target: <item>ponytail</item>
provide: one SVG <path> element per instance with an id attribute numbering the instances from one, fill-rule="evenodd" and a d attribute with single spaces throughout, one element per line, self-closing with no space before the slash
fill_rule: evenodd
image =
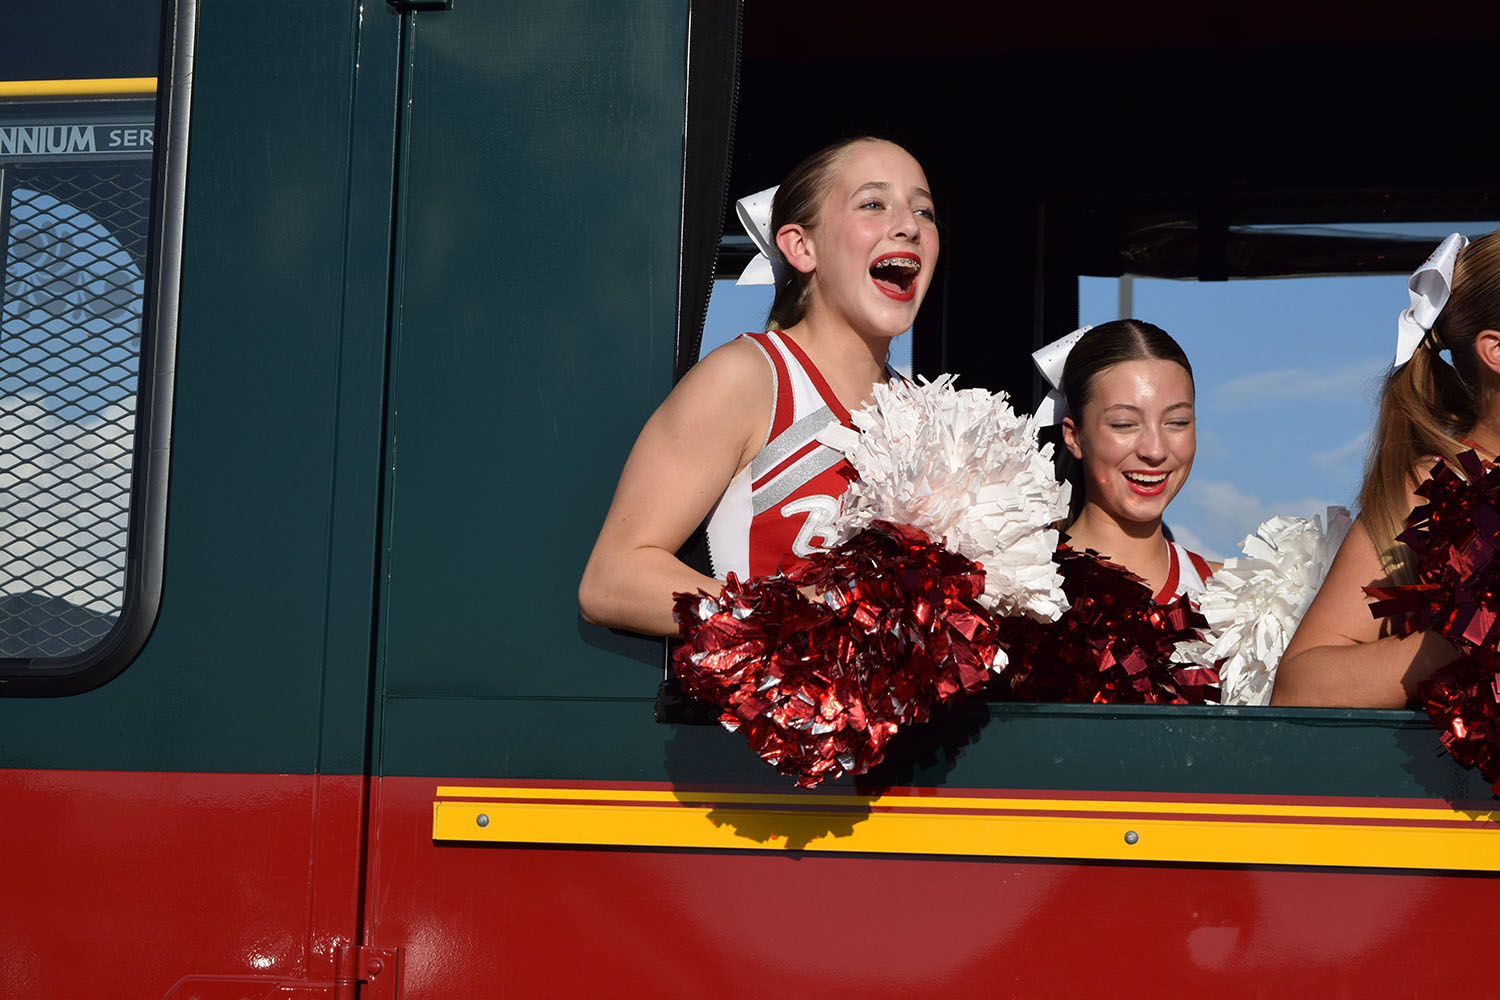
<path id="1" fill-rule="evenodd" d="M 1452 461 L 1465 447 L 1456 437 L 1474 425 L 1473 400 L 1457 372 L 1438 356 L 1427 341 L 1417 349 L 1410 361 L 1385 376 L 1374 436 L 1359 499 L 1361 515 L 1389 576 L 1398 583 L 1415 583 L 1414 553 L 1408 546 L 1395 540 L 1403 529 L 1410 510 L 1409 492 L 1426 476 L 1428 466 L 1437 459 Z"/>
<path id="2" fill-rule="evenodd" d="M 1359 498 L 1360 516 L 1390 578 L 1397 583 L 1414 583 L 1416 571 L 1414 552 L 1395 537 L 1403 531 L 1411 507 L 1410 492 L 1427 476 L 1432 461 L 1450 461 L 1472 446 L 1460 440 L 1473 430 L 1483 410 L 1485 373 L 1475 351 L 1476 336 L 1485 329 L 1500 330 L 1500 235 L 1499 231 L 1480 238 L 1459 253 L 1453 272 L 1452 294 L 1426 337 L 1408 362 L 1388 374 L 1383 382 L 1379 411 Z M 1445 347 L 1451 354 L 1451 364 L 1440 356 Z"/>

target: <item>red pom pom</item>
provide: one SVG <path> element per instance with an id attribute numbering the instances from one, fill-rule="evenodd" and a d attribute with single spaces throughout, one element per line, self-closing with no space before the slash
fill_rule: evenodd
<path id="1" fill-rule="evenodd" d="M 1176 643 L 1201 639 L 1206 622 L 1183 595 L 1164 605 L 1155 603 L 1152 593 L 1140 578 L 1090 551 L 1078 552 L 1059 550 L 1059 568 L 1070 607 L 1056 623 L 1043 624 L 1024 619 L 1009 619 L 1001 623 L 1002 644 L 1011 660 L 991 689 L 992 698 L 1007 700 L 1111 703 L 1198 704 L 1219 698 L 1219 669 L 1172 661 Z"/>
<path id="2" fill-rule="evenodd" d="M 1419 686 L 1419 698 L 1428 715 L 1440 730 L 1440 740 L 1445 748 L 1457 762 L 1466 767 L 1477 768 L 1483 777 L 1492 783 L 1492 792 L 1500 797 L 1500 669 L 1494 662 L 1484 663 L 1470 657 L 1464 657 L 1440 669 Z"/>
<path id="3" fill-rule="evenodd" d="M 1375 617 L 1392 617 L 1401 635 L 1420 629 L 1438 631 L 1465 654 L 1491 658 L 1500 640 L 1495 624 L 1500 608 L 1500 565 L 1495 558 L 1500 549 L 1500 467 L 1483 461 L 1472 451 L 1458 456 L 1463 474 L 1440 462 L 1416 492 L 1428 502 L 1414 509 L 1398 539 L 1410 546 L 1416 555 L 1419 583 L 1414 585 L 1364 589 L 1377 600 L 1370 608 Z"/>
<path id="4" fill-rule="evenodd" d="M 756 578 L 741 584 L 732 575 L 720 596 L 677 594 L 676 614 L 684 640 L 673 652 L 673 666 L 689 693 L 722 709 L 721 722 L 742 732 L 753 749 L 777 769 L 809 787 L 842 774 L 861 774 L 884 758 L 887 741 L 903 727 L 926 720 L 933 705 L 984 686 L 998 648 L 994 620 L 976 601 L 985 584 L 980 566 L 945 549 L 909 527 L 877 521 L 844 544 L 814 556 L 785 577 Z M 827 604 L 810 601 L 798 591 L 804 585 L 826 596 Z"/>
<path id="5" fill-rule="evenodd" d="M 1500 796 L 1500 629 L 1495 628 L 1500 604 L 1500 468 L 1470 451 L 1458 456 L 1459 471 L 1440 461 L 1416 492 L 1428 501 L 1413 510 L 1399 539 L 1411 547 L 1417 558 L 1418 584 L 1364 590 L 1377 601 L 1370 606 L 1373 616 L 1392 618 L 1398 635 L 1426 629 L 1440 633 L 1462 653 L 1460 659 L 1437 671 L 1418 687 L 1421 703 L 1440 730 L 1443 745 L 1460 765 L 1477 768 Z"/>

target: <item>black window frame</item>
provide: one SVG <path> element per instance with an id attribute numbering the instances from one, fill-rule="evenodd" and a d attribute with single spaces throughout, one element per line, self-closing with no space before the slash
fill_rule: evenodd
<path id="1" fill-rule="evenodd" d="M 0 697 L 52 697 L 78 694 L 99 687 L 123 671 L 142 649 L 156 622 L 162 596 L 169 465 L 192 77 L 198 0 L 164 0 L 162 13 L 156 98 L 150 225 L 141 322 L 141 353 L 137 385 L 124 588 L 120 615 L 108 633 L 87 650 L 69 657 L 0 658 Z"/>

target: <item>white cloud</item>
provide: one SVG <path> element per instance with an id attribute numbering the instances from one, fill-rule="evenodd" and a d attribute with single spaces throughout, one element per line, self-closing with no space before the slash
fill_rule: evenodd
<path id="1" fill-rule="evenodd" d="M 1228 458 L 1230 451 L 1222 436 L 1210 428 L 1200 425 L 1196 428 L 1197 450 L 1198 459 L 1223 459 Z"/>
<path id="2" fill-rule="evenodd" d="M 1220 403 L 1241 404 L 1294 399 L 1323 399 L 1365 394 L 1372 382 L 1386 367 L 1386 361 L 1376 358 L 1361 360 L 1335 372 L 1320 372 L 1299 368 L 1291 368 L 1249 373 L 1225 382 L 1213 390 L 1214 399 Z"/>
<path id="3" fill-rule="evenodd" d="M 1190 480 L 1169 510 L 1166 520 L 1181 542 L 1193 549 L 1192 539 L 1203 547 L 1195 550 L 1209 559 L 1221 554 L 1239 555 L 1241 541 L 1264 521 L 1275 515 L 1325 518 L 1327 509 L 1332 503 L 1325 498 L 1308 496 L 1295 499 L 1266 502 L 1231 482 Z"/>
<path id="4" fill-rule="evenodd" d="M 1362 457 L 1368 448 L 1369 430 L 1365 429 L 1343 444 L 1329 450 L 1314 452 L 1308 455 L 1309 462 L 1332 474 L 1342 474 L 1350 460 L 1357 456 Z"/>

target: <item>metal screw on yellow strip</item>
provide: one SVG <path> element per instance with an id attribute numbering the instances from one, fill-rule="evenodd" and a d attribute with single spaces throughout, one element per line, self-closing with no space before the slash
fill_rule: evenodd
<path id="1" fill-rule="evenodd" d="M 1136 831 L 1130 830 L 1125 833 L 1124 838 L 1125 842 L 1129 845 L 1134 845 L 1139 841 L 1139 836 Z"/>

